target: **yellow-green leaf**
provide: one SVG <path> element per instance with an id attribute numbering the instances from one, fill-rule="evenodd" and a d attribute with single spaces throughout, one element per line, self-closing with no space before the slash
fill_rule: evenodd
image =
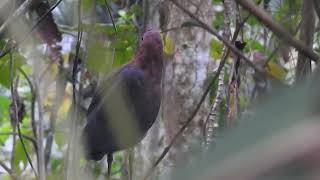
<path id="1" fill-rule="evenodd" d="M 172 38 L 167 35 L 162 35 L 163 43 L 164 44 L 163 49 L 165 55 L 170 56 L 174 54 L 174 52 L 175 46 Z"/>
<path id="2" fill-rule="evenodd" d="M 221 42 L 215 39 L 212 39 L 210 43 L 210 56 L 215 60 L 217 60 L 221 58 L 221 57 L 223 46 Z"/>
<path id="3" fill-rule="evenodd" d="M 282 80 L 286 77 L 287 71 L 286 69 L 279 65 L 274 62 L 268 62 L 267 66 L 266 67 L 266 71 L 277 79 L 280 80 Z"/>

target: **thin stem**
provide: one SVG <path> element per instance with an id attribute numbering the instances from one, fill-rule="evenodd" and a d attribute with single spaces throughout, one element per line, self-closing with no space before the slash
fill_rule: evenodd
<path id="1" fill-rule="evenodd" d="M 111 12 L 111 9 L 107 1 L 108 0 L 105 0 L 105 5 L 106 3 L 107 10 L 112 22 L 116 35 L 117 33 L 117 29 L 115 24 L 114 19 Z"/>
<path id="2" fill-rule="evenodd" d="M 11 119 L 13 127 L 13 136 L 14 140 L 13 147 L 13 154 L 15 150 L 16 138 L 16 127 L 18 131 L 18 135 L 23 148 L 23 150 L 25 154 L 29 164 L 31 167 L 37 179 L 37 174 L 35 170 L 31 159 L 27 151 L 25 144 L 23 140 L 21 131 L 20 126 L 20 118 L 24 118 L 23 117 L 19 117 L 18 112 L 18 103 L 19 97 L 17 89 L 18 87 L 18 83 L 19 79 L 17 77 L 15 85 L 13 84 L 14 78 L 14 73 L 15 73 L 13 68 L 14 66 L 13 61 L 12 52 L 10 52 L 10 71 L 11 89 L 11 94 L 13 105 L 14 118 L 12 119 Z M 11 156 L 13 157 L 11 163 L 15 162 L 14 161 L 14 155 Z"/>
<path id="3" fill-rule="evenodd" d="M 4 57 L 6 55 L 11 51 L 15 49 L 17 46 L 17 45 L 22 43 L 30 37 L 33 37 L 31 36 L 30 36 L 42 21 L 62 2 L 62 0 L 60 0 L 54 4 L 45 14 L 41 16 L 39 20 L 37 21 L 35 25 L 32 26 L 31 30 L 27 33 L 26 33 L 24 37 L 20 42 L 16 43 L 8 48 L 7 50 L 1 52 L 0 54 L 0 58 Z"/>
<path id="4" fill-rule="evenodd" d="M 268 73 L 267 73 L 262 69 L 257 68 L 254 64 L 252 60 L 251 60 L 246 56 L 239 50 L 228 40 L 222 36 L 221 36 L 217 30 L 212 28 L 204 22 L 202 21 L 196 16 L 191 12 L 185 8 L 179 3 L 175 0 L 169 0 L 185 13 L 191 17 L 193 19 L 198 22 L 201 28 L 202 28 L 211 34 L 215 36 L 221 41 L 223 42 L 225 46 L 229 48 L 232 52 L 239 56 L 242 60 L 255 70 L 255 72 L 256 72 L 261 75 L 267 77 L 276 81 L 285 86 L 285 84 L 278 79 Z"/>
<path id="5" fill-rule="evenodd" d="M 32 137 L 25 134 L 21 134 L 21 135 L 24 139 L 28 140 L 34 144 L 36 147 L 36 139 Z M 9 135 L 18 135 L 18 133 L 10 132 L 0 132 L 0 136 Z"/>
<path id="6" fill-rule="evenodd" d="M 11 177 L 13 180 L 16 179 L 16 176 L 15 176 L 13 171 L 2 161 L 0 159 L 0 165 L 6 172 L 7 170 L 7 172 Z"/>

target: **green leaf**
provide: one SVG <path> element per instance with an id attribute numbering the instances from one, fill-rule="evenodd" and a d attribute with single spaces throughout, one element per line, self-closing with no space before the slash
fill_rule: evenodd
<path id="1" fill-rule="evenodd" d="M 213 38 L 210 43 L 211 48 L 210 49 L 210 56 L 215 60 L 217 60 L 221 58 L 221 56 L 223 48 L 223 44 L 219 41 L 214 38 Z"/>
<path id="2" fill-rule="evenodd" d="M 59 132 L 55 132 L 54 137 L 55 143 L 59 146 L 57 147 L 62 148 L 62 146 L 66 144 L 66 140 L 65 136 L 66 137 L 65 133 Z"/>
<path id="3" fill-rule="evenodd" d="M 287 70 L 278 64 L 274 62 L 270 61 L 270 63 L 269 61 L 266 67 L 266 71 L 277 79 L 281 80 L 280 81 L 285 79 L 285 78 L 287 74 Z"/>
<path id="4" fill-rule="evenodd" d="M 26 166 L 28 162 L 26 156 L 25 152 L 23 148 L 23 146 L 20 140 L 17 135 L 15 150 L 14 155 L 15 155 L 14 164 L 14 169 L 20 174 L 21 172 Z M 24 141 L 25 147 L 28 152 L 31 152 L 32 148 L 31 144 L 28 141 Z M 24 163 L 22 169 L 20 169 L 20 162 Z"/>
<path id="5" fill-rule="evenodd" d="M 106 46 L 102 41 L 98 40 L 96 41 L 90 41 L 88 48 L 88 56 L 87 67 L 92 71 L 105 72 L 109 69 L 110 69 L 112 62 L 112 53 Z"/>
<path id="6" fill-rule="evenodd" d="M 12 127 L 10 122 L 8 118 L 5 119 L 7 120 L 3 122 L 0 127 L 0 132 L 4 133 L 11 132 L 12 132 Z M 0 135 L 0 145 L 3 145 L 7 140 L 9 136 L 10 135 Z"/>
<path id="7" fill-rule="evenodd" d="M 11 100 L 8 98 L 10 97 L 0 96 L 0 123 L 5 119 L 3 118 L 8 117 L 8 111 Z"/>
<path id="8" fill-rule="evenodd" d="M 259 24 L 259 22 L 255 17 L 251 16 L 250 16 L 247 21 L 246 23 L 250 25 L 250 26 L 254 26 Z"/>
<path id="9" fill-rule="evenodd" d="M 261 42 L 260 42 L 256 40 L 250 40 L 249 42 L 248 40 L 248 45 L 245 49 L 246 52 L 253 49 L 254 50 L 258 50 L 262 52 L 264 52 L 264 47 Z"/>
<path id="10" fill-rule="evenodd" d="M 64 160 L 63 158 L 53 158 L 52 156 L 51 161 L 51 169 L 53 173 L 57 175 L 57 173 L 58 175 L 60 171 L 61 172 L 63 166 Z"/>
<path id="11" fill-rule="evenodd" d="M 212 0 L 212 4 L 215 5 L 219 5 L 223 2 L 220 0 Z"/>
<path id="12" fill-rule="evenodd" d="M 10 57 L 11 56 L 7 55 L 0 59 L 0 70 L 1 74 L 0 79 L 0 84 L 9 89 L 10 87 Z M 16 74 L 16 70 L 20 67 L 25 63 L 25 61 L 24 57 L 16 53 L 14 53 L 12 58 L 13 60 L 13 67 L 14 75 Z"/>
<path id="13" fill-rule="evenodd" d="M 200 25 L 197 21 L 193 20 L 189 20 L 187 21 L 183 23 L 182 22 L 181 28 L 188 27 L 186 28 L 195 27 L 202 27 L 201 24 Z"/>
<path id="14" fill-rule="evenodd" d="M 224 16 L 223 12 L 217 12 L 215 15 L 215 17 L 212 23 L 213 27 L 217 29 L 218 29 L 223 26 L 224 22 Z"/>
<path id="15" fill-rule="evenodd" d="M 6 45 L 6 41 L 2 39 L 0 39 L 0 49 L 2 50 L 5 46 Z"/>

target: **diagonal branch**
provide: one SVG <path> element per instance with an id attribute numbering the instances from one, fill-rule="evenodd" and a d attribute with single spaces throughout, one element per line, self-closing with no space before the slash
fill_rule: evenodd
<path id="1" fill-rule="evenodd" d="M 34 32 L 34 31 L 45 18 L 62 2 L 62 0 L 58 0 L 46 13 L 41 16 L 39 20 L 35 23 L 36 24 L 32 26 L 31 30 L 27 33 L 25 34 L 24 39 L 19 42 L 9 47 L 5 50 L 0 52 L 0 58 L 4 57 L 6 55 L 11 51 L 17 47 L 17 44 L 24 42 L 24 41 L 30 37 L 30 34 Z"/>
<path id="2" fill-rule="evenodd" d="M 320 19 L 320 2 L 318 0 L 314 0 L 314 8 L 317 14 L 319 21 Z"/>
<path id="3" fill-rule="evenodd" d="M 14 173 L 5 163 L 6 162 L 4 162 L 0 160 L 0 165 L 6 172 L 7 170 L 7 172 L 10 176 L 12 179 L 16 179 Z"/>
<path id="4" fill-rule="evenodd" d="M 267 73 L 263 70 L 256 67 L 253 63 L 253 61 L 252 61 L 239 50 L 227 39 L 220 35 L 218 31 L 217 30 L 212 28 L 204 22 L 201 20 L 191 12 L 185 8 L 179 3 L 175 0 L 169 0 L 185 13 L 187 14 L 199 24 L 199 26 L 211 34 L 217 37 L 217 39 L 218 39 L 223 42 L 225 46 L 229 48 L 229 50 L 230 50 L 242 59 L 246 63 L 251 67 L 259 74 L 279 82 L 279 80 L 273 76 Z M 281 81 L 280 84 L 283 84 Z"/>
<path id="5" fill-rule="evenodd" d="M 10 17 L 8 17 L 6 21 L 1 25 L 0 30 L 0 34 L 2 34 L 5 30 L 8 25 L 12 22 L 16 20 L 16 18 L 17 18 L 27 11 L 33 4 L 34 2 L 34 0 L 26 0 Z"/>
<path id="6" fill-rule="evenodd" d="M 256 72 L 276 80 L 279 80 L 261 70 L 256 68 L 252 62 L 228 40 L 220 35 L 217 31 L 213 29 L 199 19 L 197 17 L 174 0 L 169 0 L 179 8 L 181 9 L 192 18 L 198 22 L 202 28 L 206 30 L 210 33 L 214 35 L 220 40 L 225 43 L 225 45 L 228 49 L 224 57 L 221 61 L 215 75 L 210 81 L 211 83 L 208 85 L 195 108 L 192 112 L 190 116 L 185 123 L 174 136 L 170 142 L 165 148 L 161 154 L 153 165 L 147 173 L 143 179 L 143 180 L 147 180 L 151 175 L 159 164 L 169 151 L 176 141 L 186 129 L 192 121 L 193 119 L 196 115 L 205 99 L 214 83 L 218 80 L 219 75 L 221 72 L 227 59 L 226 57 L 228 57 L 230 52 L 232 51 L 245 60 L 252 68 L 256 70 Z M 232 41 L 235 41 L 236 38 L 241 29 L 242 28 L 238 28 L 234 34 Z M 251 16 L 247 16 L 239 25 L 239 27 L 242 27 L 247 20 Z"/>
<path id="7" fill-rule="evenodd" d="M 35 148 L 37 146 L 36 139 L 32 137 L 25 134 L 21 134 L 21 137 L 25 138 L 25 139 L 30 141 L 34 144 Z M 0 136 L 3 135 L 18 135 L 18 133 L 10 132 L 0 132 Z"/>
<path id="8" fill-rule="evenodd" d="M 269 17 L 267 13 L 262 9 L 255 5 L 252 1 L 246 0 L 236 0 L 237 2 L 251 13 L 267 27 L 272 31 L 280 38 L 297 49 L 300 52 L 307 57 L 316 62 L 320 61 L 319 60 L 319 56 L 309 48 L 303 43 L 300 41 L 295 39 L 279 24 L 274 22 L 271 17 Z"/>

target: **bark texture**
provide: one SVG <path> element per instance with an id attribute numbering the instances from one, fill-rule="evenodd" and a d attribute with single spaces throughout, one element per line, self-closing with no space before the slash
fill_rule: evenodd
<path id="1" fill-rule="evenodd" d="M 209 52 L 211 35 L 199 28 L 185 28 L 172 31 L 166 34 L 173 40 L 175 47 L 174 55 L 166 59 L 163 81 L 162 106 L 157 121 L 149 131 L 147 135 L 138 147 L 135 148 L 135 152 L 133 172 L 133 179 L 141 179 L 159 156 L 165 147 L 172 139 L 190 115 L 199 101 L 204 89 L 206 83 L 208 72 L 208 64 L 210 60 Z M 178 140 L 166 157 L 160 164 L 153 175 L 150 179 L 157 179 L 161 176 L 169 174 L 173 168 L 184 160 L 190 161 L 193 156 L 189 156 L 192 152 L 200 150 L 202 138 L 202 128 L 203 122 L 208 112 L 208 101 L 206 101 L 189 127 Z M 157 0 L 149 1 L 149 26 L 163 30 L 178 27 L 185 22 L 192 20 L 185 14 L 169 1 Z M 182 4 L 208 24 L 211 24 L 213 15 L 211 0 L 179 0 L 178 2 Z"/>
<path id="2" fill-rule="evenodd" d="M 208 71 L 207 67 L 210 59 L 209 52 L 209 48 L 211 37 L 207 32 L 199 28 L 184 28 L 179 30 L 169 32 L 168 35 L 172 38 L 175 45 L 175 56 L 167 61 L 164 82 L 164 91 L 162 119 L 163 119 L 165 131 L 165 143 L 168 144 L 190 115 L 199 101 L 205 87 L 207 78 Z M 175 144 L 169 152 L 165 162 L 165 166 L 170 173 L 171 168 L 183 163 L 192 160 L 192 153 L 200 150 L 202 139 L 202 130 L 203 122 L 208 112 L 208 100 L 202 106 L 191 124 Z M 211 1 L 207 0 L 180 0 L 177 1 L 202 20 L 208 24 L 211 24 L 213 15 Z M 168 27 L 178 27 L 185 22 L 191 20 L 189 16 L 185 14 L 170 2 L 169 7 L 170 13 Z"/>
<path id="3" fill-rule="evenodd" d="M 300 36 L 301 41 L 305 43 L 311 50 L 312 48 L 315 30 L 315 14 L 313 10 L 314 4 L 312 0 L 304 0 L 302 8 L 302 18 Z M 301 53 L 299 53 L 298 58 L 296 75 L 296 79 L 299 80 L 303 79 L 306 76 L 311 73 L 311 60 Z"/>
<path id="4" fill-rule="evenodd" d="M 148 132 L 146 136 L 139 145 L 135 147 L 133 155 L 133 161 L 132 165 L 133 165 L 132 179 L 136 180 L 141 179 L 144 177 L 150 168 L 155 162 L 162 151 L 164 146 L 163 135 L 164 137 L 164 129 L 162 120 L 160 115 L 162 111 L 162 107 L 161 108 L 156 121 L 153 125 Z M 161 30 L 166 29 L 167 25 L 168 15 L 168 2 L 161 0 L 146 0 L 143 4 L 148 7 L 146 9 L 148 10 L 147 14 L 149 14 L 146 20 L 147 22 L 147 27 L 151 27 L 155 29 Z M 159 179 L 160 169 L 162 169 L 161 164 L 155 171 L 153 175 L 148 179 Z M 127 156 L 126 169 L 129 169 L 129 153 L 131 152 L 126 152 Z M 162 100 L 164 95 L 162 91 Z M 161 106 L 164 105 L 163 100 Z M 128 180 L 130 178 L 128 174 Z"/>

